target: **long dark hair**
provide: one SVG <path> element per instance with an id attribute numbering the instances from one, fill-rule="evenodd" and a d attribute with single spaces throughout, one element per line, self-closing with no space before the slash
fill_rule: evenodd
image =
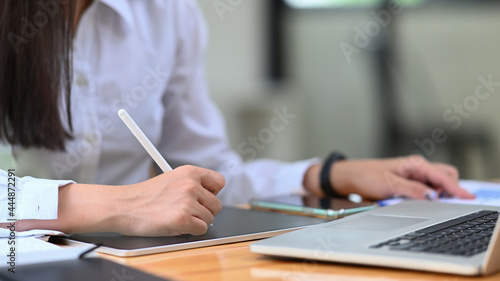
<path id="1" fill-rule="evenodd" d="M 73 23 L 75 1 L 50 0 L 46 1 L 30 0 L 2 0 L 0 14 L 0 141 L 6 141 L 11 144 L 26 147 L 37 147 L 55 150 L 64 150 L 65 141 L 71 138 L 72 127 L 71 122 L 70 99 L 72 71 L 72 57 Z M 65 107 L 68 127 L 64 127 L 60 109 Z"/>

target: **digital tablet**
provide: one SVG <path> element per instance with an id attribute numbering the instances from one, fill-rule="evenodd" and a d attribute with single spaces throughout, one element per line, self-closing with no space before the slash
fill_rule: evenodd
<path id="1" fill-rule="evenodd" d="M 169 237 L 148 237 L 126 236 L 116 233 L 99 233 L 77 234 L 64 237 L 51 237 L 51 241 L 64 244 L 83 243 L 95 244 L 100 243 L 103 245 L 97 251 L 113 255 L 125 257 L 173 251 L 208 246 L 266 238 L 308 226 L 326 222 L 324 219 L 258 210 L 223 207 L 222 211 L 215 217 L 213 225 L 206 234 L 201 236 L 185 235 Z"/>

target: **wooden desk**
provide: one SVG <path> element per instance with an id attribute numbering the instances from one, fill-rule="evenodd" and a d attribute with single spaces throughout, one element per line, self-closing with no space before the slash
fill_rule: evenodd
<path id="1" fill-rule="evenodd" d="M 154 275 L 175 280 L 189 280 L 198 281 L 225 280 L 229 281 L 250 280 L 288 280 L 292 281 L 335 280 L 357 281 L 364 280 L 387 281 L 404 280 L 417 281 L 429 280 L 454 281 L 467 280 L 500 281 L 500 273 L 485 277 L 471 277 L 401 270 L 385 269 L 362 266 L 355 266 L 299 260 L 279 260 L 250 252 L 249 247 L 250 241 L 232 244 L 208 247 L 196 249 L 127 258 L 121 258 L 103 254 L 99 254 L 105 258 L 142 270 Z"/>
<path id="2" fill-rule="evenodd" d="M 210 281 L 215 280 L 233 281 L 248 280 L 257 280 L 304 281 L 325 280 L 358 281 L 366 280 L 383 281 L 397 281 L 401 280 L 416 281 L 500 281 L 500 273 L 483 277 L 475 277 L 403 270 L 339 264 L 313 262 L 315 261 L 277 259 L 250 252 L 249 245 L 252 241 L 165 253 L 127 258 L 122 258 L 100 253 L 102 257 L 124 264 L 160 277 L 176 280 Z M 249 206 L 245 205 L 238 207 L 246 208 Z M 499 178 L 492 182 L 500 182 Z"/>

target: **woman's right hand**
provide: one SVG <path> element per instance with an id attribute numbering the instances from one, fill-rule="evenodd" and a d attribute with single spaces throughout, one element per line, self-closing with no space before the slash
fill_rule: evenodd
<path id="1" fill-rule="evenodd" d="M 125 235 L 142 236 L 171 236 L 183 234 L 201 235 L 206 233 L 209 224 L 213 222 L 215 215 L 221 211 L 222 205 L 216 196 L 225 184 L 224 176 L 214 171 L 192 166 L 183 166 L 140 183 L 124 186 L 93 185 L 85 184 L 69 184 L 59 188 L 58 218 L 54 220 L 21 220 L 16 223 L 16 231 L 35 229 L 50 229 L 69 233 L 102 232 L 117 232 Z"/>
<path id="2" fill-rule="evenodd" d="M 155 236 L 166 236 L 186 234 L 200 235 L 206 233 L 209 225 L 213 222 L 214 216 L 222 210 L 222 204 L 216 196 L 220 190 L 224 187 L 225 181 L 222 175 L 214 171 L 192 166 L 182 166 L 170 172 L 163 174 L 144 182 L 124 187 L 125 191 L 121 192 L 116 204 L 122 206 L 122 219 L 118 227 L 118 232 L 128 235 Z"/>

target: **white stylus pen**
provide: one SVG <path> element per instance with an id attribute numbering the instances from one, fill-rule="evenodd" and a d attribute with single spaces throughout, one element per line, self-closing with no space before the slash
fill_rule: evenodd
<path id="1" fill-rule="evenodd" d="M 160 168 L 161 168 L 164 173 L 172 170 L 171 166 L 168 163 L 162 156 L 156 148 L 142 131 L 131 117 L 126 110 L 121 109 L 117 112 L 119 116 L 136 138 L 141 144 L 153 159 Z M 213 228 L 213 223 L 208 225 L 208 229 Z"/>
<path id="2" fill-rule="evenodd" d="M 121 109 L 118 111 L 118 115 L 133 134 L 153 159 L 163 172 L 167 172 L 172 170 L 171 166 L 168 163 L 162 156 L 156 148 L 147 137 L 139 127 L 136 123 L 124 109 Z"/>

